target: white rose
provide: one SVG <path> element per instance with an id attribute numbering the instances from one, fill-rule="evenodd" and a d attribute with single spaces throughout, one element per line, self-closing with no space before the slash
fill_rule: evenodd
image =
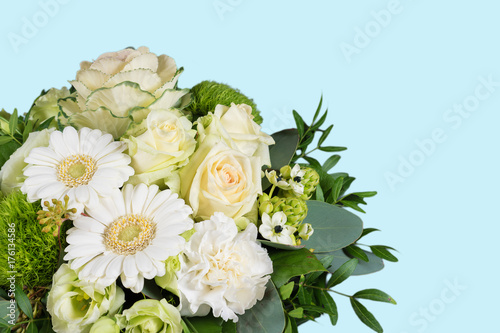
<path id="1" fill-rule="evenodd" d="M 132 160 L 131 165 L 135 171 L 135 175 L 130 178 L 128 182 L 134 185 L 144 183 L 147 185 L 155 184 L 161 186 L 166 184 L 174 192 L 179 192 L 179 179 L 177 169 L 187 163 L 189 158 L 195 150 L 196 144 L 195 136 L 197 131 L 192 130 L 192 123 L 176 109 L 160 110 L 151 111 L 142 123 L 127 132 L 124 141 L 128 143 L 128 152 Z"/>
<path id="2" fill-rule="evenodd" d="M 184 252 L 180 257 L 181 263 L 181 270 L 177 273 L 181 304 L 181 314 L 187 316 L 205 316 L 212 308 L 214 317 L 222 317 L 225 321 L 229 320 L 238 321 L 237 314 L 241 315 L 248 309 L 255 305 L 257 301 L 263 298 L 267 283 L 273 270 L 272 262 L 267 253 L 257 241 L 257 229 L 255 225 L 251 224 L 239 234 L 233 220 L 221 213 L 216 213 L 208 220 L 194 224 L 196 231 L 186 245 Z"/>
<path id="3" fill-rule="evenodd" d="M 261 180 L 261 169 L 260 158 L 247 156 L 238 150 L 231 148 L 217 137 L 210 134 L 201 142 L 199 148 L 192 156 L 190 162 L 180 171 L 181 183 L 181 197 L 192 207 L 194 216 L 199 220 L 208 219 L 214 212 L 221 212 L 236 220 L 250 213 L 256 215 L 255 209 L 258 195 L 262 193 Z M 256 216 L 249 216 L 251 222 L 256 222 Z"/>
<path id="4" fill-rule="evenodd" d="M 53 277 L 53 283 L 47 299 L 47 310 L 51 316 L 53 328 L 54 332 L 72 333 L 89 332 L 93 323 L 95 323 L 100 317 L 105 315 L 112 316 L 117 312 L 125 300 L 124 293 L 115 283 L 105 288 L 96 284 L 84 282 L 79 280 L 76 272 L 70 268 L 68 264 L 62 264 Z"/>
<path id="5" fill-rule="evenodd" d="M 270 158 L 268 146 L 275 143 L 272 137 L 261 131 L 261 127 L 253 121 L 252 109 L 249 105 L 243 104 L 236 105 L 233 102 L 230 107 L 222 105 L 217 105 L 213 114 L 210 124 L 205 129 L 201 124 L 197 127 L 200 134 L 200 140 L 203 140 L 204 135 L 217 134 L 231 146 L 235 145 L 239 150 L 248 156 L 255 156 L 261 158 L 261 165 L 266 165 L 270 166 Z"/>
<path id="6" fill-rule="evenodd" d="M 21 187 L 26 177 L 23 174 L 23 170 L 28 164 L 23 161 L 29 154 L 33 148 L 48 146 L 50 134 L 56 129 L 52 128 L 30 133 L 25 143 L 12 154 L 2 167 L 0 171 L 1 191 L 6 195 Z"/>

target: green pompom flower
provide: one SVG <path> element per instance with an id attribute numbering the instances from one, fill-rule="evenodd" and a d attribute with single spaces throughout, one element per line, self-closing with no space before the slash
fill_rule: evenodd
<path id="1" fill-rule="evenodd" d="M 287 220 L 286 224 L 292 226 L 297 226 L 304 220 L 307 215 L 308 208 L 305 201 L 299 198 L 295 197 L 284 197 L 286 198 L 275 196 L 271 198 L 266 194 L 263 194 L 259 199 L 259 212 L 262 217 L 265 213 L 271 217 L 278 212 L 283 212 L 287 216 Z"/>
<path id="2" fill-rule="evenodd" d="M 43 227 L 37 220 L 37 214 L 42 208 L 38 202 L 32 203 L 28 202 L 25 195 L 18 191 L 14 191 L 0 200 L 0 248 L 5 249 L 0 254 L 0 286 L 8 283 L 9 271 L 17 271 L 19 275 L 15 278 L 18 283 L 29 287 L 46 286 L 50 285 L 58 264 L 59 252 L 58 238 L 49 233 L 42 232 Z M 61 232 L 61 248 L 64 248 L 66 231 L 70 227 L 70 223 L 64 223 Z"/>
<path id="3" fill-rule="evenodd" d="M 225 84 L 212 81 L 204 81 L 194 86 L 191 90 L 192 103 L 186 109 L 191 112 L 193 116 L 193 121 L 208 114 L 208 112 L 213 111 L 218 104 L 227 105 L 231 105 L 231 103 L 240 104 L 248 104 L 252 109 L 253 120 L 258 124 L 261 124 L 263 120 L 253 100 L 244 95 L 237 89 L 235 89 Z"/>

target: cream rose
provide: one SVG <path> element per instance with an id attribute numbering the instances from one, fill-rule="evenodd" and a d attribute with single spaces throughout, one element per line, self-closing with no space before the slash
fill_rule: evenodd
<path id="1" fill-rule="evenodd" d="M 12 154 L 2 167 L 0 171 L 1 191 L 6 195 L 17 189 L 20 189 L 26 177 L 23 174 L 23 170 L 28 164 L 23 161 L 30 153 L 33 148 L 48 146 L 50 134 L 56 129 L 52 128 L 30 133 L 26 142 Z"/>
<path id="2" fill-rule="evenodd" d="M 180 171 L 181 183 L 181 197 L 192 207 L 194 216 L 199 220 L 208 219 L 214 212 L 221 212 L 233 219 L 245 218 L 243 215 L 255 212 L 255 216 L 248 216 L 251 222 L 256 222 L 256 205 L 257 196 L 262 193 L 261 180 L 261 169 L 260 158 L 247 156 L 239 150 L 233 149 L 215 135 L 208 135 L 200 144 L 199 148 L 192 156 L 190 162 Z"/>
<path id="3" fill-rule="evenodd" d="M 197 131 L 192 130 L 192 123 L 176 109 L 160 110 L 151 111 L 142 123 L 126 132 L 124 141 L 128 143 L 128 152 L 132 160 L 131 165 L 135 171 L 135 175 L 130 178 L 128 182 L 134 185 L 144 183 L 147 185 L 155 184 L 161 186 L 168 185 L 171 190 L 178 193 L 180 184 L 177 169 L 187 163 L 189 158 L 195 150 L 196 144 L 195 136 Z"/>
<path id="4" fill-rule="evenodd" d="M 261 127 L 253 121 L 252 109 L 249 105 L 243 104 L 236 105 L 233 102 L 230 107 L 222 105 L 217 105 L 213 114 L 207 117 L 212 117 L 210 123 L 205 128 L 201 120 L 197 128 L 200 134 L 200 140 L 203 140 L 205 135 L 215 134 L 219 136 L 231 146 L 235 146 L 242 152 L 248 156 L 253 156 L 261 158 L 261 165 L 266 165 L 270 166 L 270 158 L 268 146 L 275 143 L 272 137 L 261 131 Z"/>

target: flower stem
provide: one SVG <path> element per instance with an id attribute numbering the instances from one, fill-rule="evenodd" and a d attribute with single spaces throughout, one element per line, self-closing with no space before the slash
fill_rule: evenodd
<path id="1" fill-rule="evenodd" d="M 304 287 L 308 287 L 310 288 L 317 289 L 325 291 L 333 292 L 340 295 L 351 298 L 352 296 L 339 292 L 329 288 L 326 288 L 314 286 L 303 284 Z"/>

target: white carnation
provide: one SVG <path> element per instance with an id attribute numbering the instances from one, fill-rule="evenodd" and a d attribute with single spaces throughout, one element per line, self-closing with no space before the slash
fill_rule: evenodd
<path id="1" fill-rule="evenodd" d="M 181 314 L 187 316 L 204 316 L 212 309 L 214 317 L 222 317 L 225 321 L 229 320 L 238 321 L 237 315 L 241 315 L 263 298 L 267 283 L 273 270 L 272 262 L 267 253 L 256 240 L 257 234 L 257 229 L 255 225 L 251 224 L 243 231 L 239 233 L 233 220 L 221 213 L 215 213 L 210 219 L 195 224 L 196 231 L 187 244 L 184 254 L 180 256 L 181 264 L 181 269 L 177 274 L 179 280 L 178 287 L 181 297 Z"/>

